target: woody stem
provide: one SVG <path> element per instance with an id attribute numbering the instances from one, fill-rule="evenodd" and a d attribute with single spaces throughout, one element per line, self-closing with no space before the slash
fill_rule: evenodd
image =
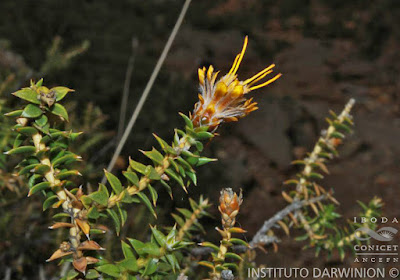
<path id="1" fill-rule="evenodd" d="M 72 206 L 72 202 L 65 191 L 60 185 L 61 181 L 55 177 L 54 169 L 49 158 L 46 156 L 42 156 L 40 160 L 41 164 L 49 166 L 50 170 L 44 174 L 45 179 L 50 183 L 58 198 L 61 203 L 64 212 L 69 213 L 72 217 L 76 216 L 80 209 L 75 208 Z M 80 235 L 81 231 L 73 218 L 72 219 L 74 227 L 70 228 L 69 233 L 69 239 L 72 247 L 77 253 L 73 256 L 79 258 L 82 256 L 82 252 L 76 250 L 80 244 Z M 42 140 L 42 135 L 38 132 L 32 136 L 33 142 L 37 153 L 46 149 L 46 145 L 40 141 Z"/>

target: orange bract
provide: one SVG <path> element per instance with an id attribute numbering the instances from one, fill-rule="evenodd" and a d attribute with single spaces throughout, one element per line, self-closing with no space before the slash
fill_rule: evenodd
<path id="1" fill-rule="evenodd" d="M 264 87 L 278 79 L 282 75 L 279 74 L 268 80 L 256 85 L 256 83 L 264 78 L 269 74 L 273 72 L 274 64 L 269 66 L 252 77 L 244 81 L 239 81 L 236 74 L 242 60 L 247 47 L 248 38 L 246 35 L 242 51 L 236 57 L 230 71 L 224 76 L 217 81 L 216 80 L 219 72 L 214 72 L 213 66 L 209 66 L 208 70 L 204 67 L 198 70 L 200 89 L 199 100 L 196 104 L 191 118 L 195 126 L 209 126 L 210 130 L 214 130 L 223 122 L 235 121 L 247 115 L 258 108 L 257 103 L 252 101 L 252 98 L 246 99 L 245 95 L 251 91 Z"/>

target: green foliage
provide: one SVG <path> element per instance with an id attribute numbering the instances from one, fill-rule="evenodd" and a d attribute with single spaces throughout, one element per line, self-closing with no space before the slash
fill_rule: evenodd
<path id="1" fill-rule="evenodd" d="M 329 257 L 336 248 L 342 260 L 345 256 L 345 247 L 352 248 L 355 242 L 359 242 L 350 231 L 348 227 L 341 228 L 337 220 L 342 216 L 337 213 L 337 208 L 335 204 L 339 204 L 332 194 L 333 190 L 326 192 L 324 188 L 316 182 L 324 178 L 323 173 L 330 174 L 325 164 L 329 160 L 339 155 L 338 154 L 337 148 L 345 138 L 345 133 L 351 133 L 351 128 L 353 124 L 352 118 L 350 112 L 355 100 L 350 100 L 339 116 L 331 111 L 331 118 L 326 119 L 329 125 L 327 129 L 323 131 L 312 152 L 303 160 L 297 160 L 292 163 L 302 167 L 302 171 L 296 174 L 297 178 L 286 181 L 285 184 L 296 186 L 295 190 L 290 191 L 289 194 L 283 191 L 283 197 L 290 203 L 302 201 L 306 202 L 311 201 L 303 207 L 283 219 L 277 223 L 288 235 L 290 227 L 294 225 L 306 232 L 302 235 L 295 238 L 299 241 L 309 240 L 309 245 L 305 247 L 315 248 L 317 257 L 321 251 L 326 250 Z M 360 215 L 374 216 L 377 217 L 381 215 L 380 210 L 382 205 L 379 198 L 375 198 L 366 206 L 362 204 L 365 212 Z M 349 224 L 350 229 L 355 230 L 358 224 Z M 369 223 L 368 227 L 375 227 Z M 274 234 L 271 229 L 270 233 Z"/>
<path id="2" fill-rule="evenodd" d="M 15 139 L 5 154 L 20 156 L 20 161 L 17 167 L 18 175 L 26 177 L 29 188 L 29 195 L 41 195 L 43 199 L 43 210 L 63 208 L 53 216 L 55 222 L 50 229 L 69 228 L 69 240 L 62 243 L 47 261 L 63 258 L 62 262 L 71 261 L 74 267 L 61 279 L 96 279 L 100 277 L 104 279 L 176 279 L 182 271 L 193 273 L 191 251 L 198 248 L 193 241 L 194 233 L 206 233 L 199 219 L 208 215 L 209 201 L 201 196 L 198 202 L 189 197 L 190 209 L 178 208 L 172 216 L 176 223 L 171 227 L 149 226 L 150 236 L 146 242 L 128 237 L 121 241 L 121 259 L 117 261 L 103 256 L 98 252 L 88 253 L 86 251 L 100 251 L 105 250 L 92 237 L 105 232 L 102 222 L 112 222 L 118 236 L 128 220 L 127 204 L 140 204 L 145 205 L 153 216 L 157 217 L 158 183 L 165 188 L 172 199 L 172 187 L 177 184 L 186 191 L 190 184 L 197 184 L 196 167 L 216 160 L 201 156 L 204 142 L 214 137 L 205 126 L 196 127 L 188 116 L 181 114 L 185 124 L 184 130 L 175 129 L 173 140 L 171 144 L 154 134 L 160 148 L 142 152 L 148 160 L 146 164 L 130 159 L 128 168 L 123 173 L 125 180 L 105 170 L 105 174 L 110 188 L 100 183 L 96 191 L 86 194 L 78 185 L 80 173 L 75 164 L 83 159 L 71 150 L 71 145 L 80 134 L 64 128 L 69 119 L 67 109 L 58 102 L 74 90 L 64 87 L 48 88 L 42 85 L 43 79 L 13 94 L 29 103 L 22 108 L 7 114 L 18 122 L 13 128 Z M 289 180 L 287 184 L 296 184 L 296 189 L 283 196 L 289 202 L 308 201 L 304 206 L 277 223 L 286 233 L 293 224 L 305 230 L 306 234 L 296 239 L 301 240 L 309 239 L 309 246 L 316 248 L 316 254 L 325 249 L 330 254 L 336 249 L 343 259 L 345 248 L 351 248 L 354 242 L 358 242 L 353 233 L 357 224 L 341 229 L 337 224 L 338 215 L 334 204 L 321 202 L 328 199 L 336 203 L 331 192 L 327 192 L 315 182 L 323 178 L 322 172 L 328 173 L 325 162 L 337 155 L 337 148 L 352 125 L 350 113 L 351 102 L 339 116 L 332 113 L 333 119 L 328 120 L 329 126 L 318 141 L 313 151 L 306 159 L 293 162 L 305 168 L 297 174 L 297 179 Z M 222 229 L 216 228 L 221 236 L 219 247 L 206 240 L 199 245 L 209 251 L 209 257 L 197 263 L 211 269 L 210 276 L 219 279 L 224 270 L 232 271 L 237 274 L 252 262 L 248 252 L 252 249 L 247 242 L 232 235 L 246 233 L 243 229 L 233 226 L 242 201 L 242 195 L 233 194 L 231 189 L 221 192 L 219 209 L 222 219 Z M 367 205 L 360 203 L 364 211 L 361 215 L 368 217 L 380 215 L 381 200 L 376 198 Z M 235 251 L 239 247 L 243 252 Z"/>
<path id="3" fill-rule="evenodd" d="M 380 217 L 382 204 L 381 199 L 374 197 L 366 206 L 363 202 L 358 202 L 361 206 L 363 211 L 358 216 L 367 218 L 367 223 L 362 224 L 358 223 L 348 223 L 348 226 L 342 228 L 337 225 L 337 218 L 342 216 L 336 213 L 335 212 L 335 206 L 331 204 L 324 205 L 324 210 L 320 212 L 320 215 L 312 219 L 308 218 L 309 223 L 314 232 L 321 236 L 325 235 L 325 239 L 316 239 L 312 240 L 310 246 L 315 247 L 316 252 L 316 256 L 318 256 L 320 252 L 325 250 L 328 252 L 328 256 L 331 256 L 334 249 L 336 249 L 339 253 L 340 258 L 343 260 L 345 256 L 345 249 L 352 251 L 354 251 L 354 244 L 361 244 L 361 242 L 355 238 L 357 228 L 363 227 L 367 227 L 373 230 L 376 228 L 376 224 L 371 222 L 370 218 L 375 217 Z"/>
<path id="4" fill-rule="evenodd" d="M 152 164 L 145 165 L 132 159 L 129 160 L 129 167 L 123 173 L 127 180 L 125 187 L 118 177 L 106 171 L 105 173 L 112 190 L 106 193 L 101 185 L 97 191 L 88 196 L 95 201 L 99 211 L 103 211 L 108 207 L 107 212 L 115 223 L 115 229 L 118 234 L 126 218 L 121 204 L 137 203 L 139 201 L 147 207 L 153 216 L 157 217 L 155 209 L 158 197 L 158 191 L 151 185 L 160 182 L 172 198 L 172 183 L 176 183 L 186 191 L 188 186 L 192 183 L 197 185 L 197 179 L 195 171 L 195 167 L 216 160 L 200 156 L 203 149 L 202 141 L 210 140 L 214 135 L 208 132 L 208 127 L 194 127 L 192 122 L 186 115 L 180 114 L 186 123 L 185 130 L 175 129 L 174 140 L 170 145 L 158 136 L 154 135 L 160 146 L 160 150 L 154 148 L 150 151 L 141 151 L 150 160 Z M 108 201 L 106 205 L 106 197 Z"/>

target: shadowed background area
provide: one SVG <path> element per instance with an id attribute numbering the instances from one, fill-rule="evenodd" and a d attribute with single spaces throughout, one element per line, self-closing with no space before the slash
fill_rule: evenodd
<path id="1" fill-rule="evenodd" d="M 197 97 L 197 68 L 211 64 L 223 73 L 229 69 L 235 56 L 240 49 L 245 35 L 249 35 L 249 46 L 239 71 L 239 78 L 243 80 L 273 62 L 283 76 L 270 86 L 253 93 L 260 109 L 238 123 L 224 125 L 219 132 L 221 136 L 207 146 L 206 155 L 220 160 L 198 170 L 199 186 L 190 188 L 189 195 L 196 198 L 204 192 L 216 203 L 221 187 L 243 188 L 244 203 L 238 220 L 251 237 L 267 218 L 287 204 L 281 197 L 282 183 L 297 171 L 289 164 L 292 160 L 304 157 L 314 144 L 325 125 L 324 119 L 330 108 L 338 113 L 352 96 L 357 102 L 354 110 L 355 130 L 339 150 L 341 156 L 329 165 L 330 173 L 322 183 L 327 189 L 334 188 L 336 198 L 341 202 L 340 213 L 350 220 L 360 212 L 355 200 L 367 202 L 375 195 L 382 197 L 385 204 L 383 216 L 400 218 L 400 169 L 400 82 L 400 1 L 361 1 L 328 0 L 310 1 L 203 0 L 192 2 L 183 24 L 117 164 L 118 169 L 126 168 L 128 156 L 143 158 L 138 149 L 146 150 L 157 144 L 152 136 L 153 132 L 170 141 L 173 128 L 182 125 L 178 112 L 190 112 Z M 132 50 L 132 37 L 138 42 L 131 83 L 127 112 L 131 114 L 150 75 L 180 11 L 183 1 L 161 0 L 87 1 L 75 0 L 65 1 L 43 0 L 36 1 L 2 0 L 0 4 L 0 66 L 9 65 L 39 70 L 54 37 L 60 36 L 66 48 L 74 46 L 85 40 L 90 40 L 90 49 L 72 61 L 68 68 L 43 76 L 47 85 L 64 85 L 77 90 L 69 99 L 75 101 L 76 115 L 90 102 L 98 106 L 108 118 L 103 125 L 104 130 L 116 133 L 126 69 Z M 274 267 L 325 267 L 333 264 L 345 267 L 364 265 L 353 263 L 354 258 L 350 255 L 341 263 L 339 257 L 334 255 L 330 260 L 315 257 L 313 249 L 301 250 L 304 244 L 282 234 L 282 242 L 277 253 L 259 254 L 259 263 Z M 30 244 L 29 250 L 39 250 L 40 258 L 24 260 L 27 271 L 32 271 L 46 259 L 47 249 L 37 249 L 50 240 L 50 233 L 46 233 L 46 221 L 37 221 L 45 232 L 41 241 Z M 174 202 L 164 202 L 166 218 L 173 206 L 187 206 L 187 195 L 178 189 Z M 114 149 L 107 149 L 98 156 L 95 163 L 99 168 L 106 167 Z M 15 266 L 15 260 L 5 259 L 2 251 L 0 257 L 4 263 Z M 28 73 L 18 86 L 27 86 L 30 77 Z M 7 52 L 12 52 L 19 59 L 10 61 Z M 93 154 L 102 147 L 88 146 Z M 218 222 L 210 220 L 209 224 L 212 229 Z M 49 271 L 57 269 L 52 265 L 46 265 Z M 368 263 L 368 267 L 386 265 Z M 91 178 L 94 184 L 101 177 Z M 15 217 L 24 214 L 16 210 Z"/>

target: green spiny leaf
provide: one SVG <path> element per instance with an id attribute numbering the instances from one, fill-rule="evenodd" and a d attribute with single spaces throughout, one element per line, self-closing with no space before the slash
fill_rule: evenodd
<path id="1" fill-rule="evenodd" d="M 230 241 L 234 244 L 240 245 L 244 246 L 249 247 L 249 245 L 244 240 L 236 238 L 231 238 Z"/>
<path id="2" fill-rule="evenodd" d="M 157 200 L 158 198 L 158 194 L 156 190 L 150 185 L 148 185 L 148 187 L 152 200 L 154 207 L 156 207 Z"/>
<path id="3" fill-rule="evenodd" d="M 40 104 L 40 101 L 36 92 L 30 88 L 24 88 L 16 92 L 12 93 L 13 95 L 30 102 L 36 104 Z"/>
<path id="4" fill-rule="evenodd" d="M 100 214 L 95 206 L 93 206 L 89 208 L 88 213 L 88 218 L 93 219 L 98 219 L 100 216 Z"/>
<path id="5" fill-rule="evenodd" d="M 155 218 L 157 218 L 157 215 L 152 205 L 152 204 L 148 198 L 144 193 L 140 192 L 136 194 L 139 196 L 139 197 L 143 202 L 147 208 L 148 208 Z"/>
<path id="6" fill-rule="evenodd" d="M 13 144 L 13 149 L 17 148 L 24 142 L 26 138 L 25 135 L 19 134 L 18 133 L 17 138 L 16 136 Z"/>
<path id="7" fill-rule="evenodd" d="M 197 132 L 195 135 L 196 139 L 204 140 L 213 138 L 214 136 L 214 134 L 209 132 L 201 131 L 202 132 Z"/>
<path id="8" fill-rule="evenodd" d="M 107 206 L 108 205 L 108 201 L 109 195 L 106 187 L 102 184 L 99 185 L 99 190 L 90 194 L 89 197 L 94 201 L 103 206 Z"/>
<path id="9" fill-rule="evenodd" d="M 187 126 L 191 129 L 193 129 L 193 122 L 188 118 L 190 117 L 188 117 L 184 114 L 183 113 L 179 113 L 180 116 L 184 119 L 186 126 Z"/>
<path id="10" fill-rule="evenodd" d="M 69 272 L 67 274 L 65 279 L 67 280 L 71 280 L 76 279 L 76 277 L 80 274 L 74 270 L 69 270 Z"/>
<path id="11" fill-rule="evenodd" d="M 239 271 L 239 268 L 237 264 L 233 263 L 224 263 L 222 267 L 223 270 L 229 269 L 230 270 Z"/>
<path id="12" fill-rule="evenodd" d="M 116 234 L 119 235 L 121 227 L 120 221 L 117 214 L 114 210 L 111 209 L 107 209 L 107 212 L 112 219 L 113 220 L 116 231 Z"/>
<path id="13" fill-rule="evenodd" d="M 101 276 L 100 275 L 96 270 L 92 269 L 90 269 L 85 276 L 86 279 L 97 279 Z"/>
<path id="14" fill-rule="evenodd" d="M 145 175 L 146 170 L 146 166 L 143 164 L 136 161 L 132 159 L 129 160 L 130 166 L 131 168 L 140 173 L 144 175 Z"/>
<path id="15" fill-rule="evenodd" d="M 119 263 L 119 266 L 126 270 L 134 272 L 136 272 L 138 271 L 138 267 L 136 259 L 133 257 L 131 257 L 127 258 L 127 256 L 124 260 Z M 134 277 L 133 279 L 135 279 Z"/>
<path id="16" fill-rule="evenodd" d="M 56 175 L 57 180 L 58 179 L 64 179 L 70 176 L 81 176 L 81 173 L 77 170 L 65 170 L 60 172 Z"/>
<path id="17" fill-rule="evenodd" d="M 163 160 L 164 160 L 164 156 L 157 150 L 153 147 L 151 151 L 141 151 L 143 154 L 149 158 L 154 162 L 158 164 L 162 164 Z"/>
<path id="18" fill-rule="evenodd" d="M 18 174 L 19 175 L 21 176 L 22 175 L 29 173 L 32 169 L 38 165 L 40 164 L 37 163 L 33 163 L 35 164 L 31 164 L 27 166 L 26 166 L 19 171 Z"/>
<path id="19" fill-rule="evenodd" d="M 231 258 L 236 260 L 241 261 L 243 260 L 240 256 L 234 253 L 228 252 L 225 254 L 226 259 L 227 258 Z"/>
<path id="20" fill-rule="evenodd" d="M 66 87 L 64 87 L 58 86 L 60 87 L 55 87 L 51 89 L 51 91 L 55 91 L 56 96 L 56 100 L 57 102 L 61 100 L 70 92 L 74 92 L 75 91 Z"/>
<path id="21" fill-rule="evenodd" d="M 190 178 L 194 185 L 197 186 L 197 177 L 195 173 L 194 172 L 186 171 L 186 175 Z"/>
<path id="22" fill-rule="evenodd" d="M 33 146 L 20 146 L 20 147 L 13 149 L 10 150 L 6 152 L 4 153 L 8 155 L 19 154 L 32 154 L 36 152 L 36 148 Z"/>
<path id="23" fill-rule="evenodd" d="M 34 173 L 43 175 L 46 174 L 49 170 L 50 172 L 50 166 L 43 164 L 39 164 L 37 165 L 32 169 L 34 170 L 30 170 Z"/>
<path id="24" fill-rule="evenodd" d="M 36 118 L 42 115 L 43 112 L 42 111 L 38 106 L 32 104 L 28 104 L 23 111 L 21 115 L 22 117 L 31 118 Z"/>
<path id="25" fill-rule="evenodd" d="M 128 171 L 124 171 L 123 174 L 133 185 L 137 185 L 139 183 L 139 179 L 136 173 Z"/>
<path id="26" fill-rule="evenodd" d="M 117 202 L 118 213 L 119 211 L 121 222 L 121 224 L 123 227 L 127 219 L 127 211 L 121 208 L 120 204 L 118 203 Z"/>
<path id="27" fill-rule="evenodd" d="M 344 139 L 345 137 L 345 135 L 343 133 L 336 131 L 333 132 L 329 135 L 334 138 Z"/>
<path id="28" fill-rule="evenodd" d="M 175 273 L 177 269 L 181 268 L 179 267 L 179 263 L 176 257 L 172 254 L 168 254 L 167 256 L 166 254 L 166 258 L 168 262 L 172 267 L 173 272 Z"/>
<path id="29" fill-rule="evenodd" d="M 217 252 L 219 251 L 219 247 L 215 245 L 210 242 L 202 242 L 200 245 L 204 247 L 207 247 L 212 249 Z"/>
<path id="30" fill-rule="evenodd" d="M 67 121 L 69 121 L 69 119 L 67 111 L 65 108 L 65 107 L 58 103 L 56 103 L 51 107 L 50 112 L 54 114 L 61 117 L 63 119 Z"/>
<path id="31" fill-rule="evenodd" d="M 130 242 L 132 246 L 139 255 L 139 252 L 141 252 L 141 249 L 146 246 L 145 245 L 144 243 L 140 241 L 135 239 L 127 238 L 129 242 Z"/>
<path id="32" fill-rule="evenodd" d="M 46 189 L 51 187 L 51 183 L 46 181 L 47 182 L 42 182 L 37 184 L 30 189 L 28 196 L 30 196 L 38 192 Z"/>
<path id="33" fill-rule="evenodd" d="M 342 123 L 340 123 L 336 121 L 333 124 L 335 128 L 339 130 L 339 129 L 344 131 L 348 133 L 351 133 L 352 131 L 352 129 L 348 126 Z"/>
<path id="34" fill-rule="evenodd" d="M 81 157 L 76 155 L 72 153 L 71 153 L 56 159 L 52 161 L 53 166 L 56 167 L 64 163 L 78 161 L 82 160 L 81 159 Z"/>
<path id="35" fill-rule="evenodd" d="M 43 202 L 43 211 L 47 210 L 47 209 L 55 203 L 58 199 L 57 195 L 53 195 L 49 197 Z"/>
<path id="36" fill-rule="evenodd" d="M 190 219 L 193 213 L 187 209 L 183 208 L 176 208 L 184 217 Z"/>
<path id="37" fill-rule="evenodd" d="M 22 114 L 23 110 L 14 110 L 16 111 L 9 112 L 5 114 L 5 116 L 12 117 L 18 117 Z"/>
<path id="38" fill-rule="evenodd" d="M 16 128 L 16 131 L 22 134 L 29 136 L 36 134 L 38 132 L 34 127 L 30 127 L 29 126 L 25 127 L 20 127 Z"/>
<path id="39" fill-rule="evenodd" d="M 36 82 L 35 86 L 38 88 L 42 86 L 43 82 L 43 78 L 42 78 L 37 82 Z"/>
<path id="40" fill-rule="evenodd" d="M 123 188 L 121 183 L 119 179 L 114 175 L 106 170 L 104 170 L 106 176 L 108 181 L 110 184 L 112 188 L 116 194 L 120 194 L 123 190 Z"/>
<path id="41" fill-rule="evenodd" d="M 153 166 L 149 165 L 148 165 L 145 170 L 145 174 L 144 175 L 148 178 L 152 180 L 160 180 L 161 178 L 159 174 L 157 172 Z"/>
<path id="42" fill-rule="evenodd" d="M 171 198 L 172 200 L 173 198 L 172 190 L 171 188 L 168 184 L 168 183 L 163 180 L 160 180 L 161 183 L 166 189 Z"/>
<path id="43" fill-rule="evenodd" d="M 42 115 L 41 117 L 35 120 L 35 123 L 41 127 L 44 127 L 48 122 L 48 117 L 46 115 Z"/>
<path id="44" fill-rule="evenodd" d="M 125 258 L 127 259 L 130 258 L 134 258 L 134 256 L 131 246 L 126 243 L 127 242 L 121 241 L 122 250 Z"/>
<path id="45" fill-rule="evenodd" d="M 208 261 L 201 261 L 199 262 L 198 263 L 198 264 L 209 268 L 214 269 L 214 264 Z"/>
<path id="46" fill-rule="evenodd" d="M 158 244 L 162 247 L 164 247 L 166 244 L 166 239 L 165 235 L 154 227 L 151 227 L 151 229 L 152 233 Z"/>
<path id="47" fill-rule="evenodd" d="M 185 221 L 179 216 L 173 213 L 171 214 L 177 223 L 178 225 L 182 227 L 185 223 Z"/>
<path id="48" fill-rule="evenodd" d="M 200 166 L 206 164 L 210 162 L 217 161 L 217 159 L 209 158 L 205 157 L 201 157 L 198 159 L 197 166 Z"/>
<path id="49" fill-rule="evenodd" d="M 143 271 L 142 276 L 148 276 L 154 273 L 157 269 L 157 264 L 156 260 L 152 259 L 150 259 L 147 263 L 145 267 L 144 272 Z"/>
<path id="50" fill-rule="evenodd" d="M 98 271 L 102 273 L 104 273 L 110 276 L 119 278 L 120 276 L 120 272 L 119 268 L 115 265 L 111 264 L 104 264 L 106 265 L 99 266 L 95 268 Z"/>
<path id="51" fill-rule="evenodd" d="M 171 169 L 169 168 L 165 170 L 165 173 L 170 177 L 176 181 L 182 186 L 184 186 L 184 184 L 182 178 Z"/>

